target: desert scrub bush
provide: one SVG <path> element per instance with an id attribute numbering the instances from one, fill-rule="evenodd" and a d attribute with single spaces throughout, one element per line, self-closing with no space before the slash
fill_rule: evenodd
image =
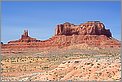
<path id="1" fill-rule="evenodd" d="M 47 66 L 44 67 L 42 67 L 42 70 L 46 70 L 50 68 Z"/>
<path id="2" fill-rule="evenodd" d="M 82 58 L 93 57 L 92 53 L 91 55 L 87 54 L 80 54 L 80 58 Z"/>
<path id="3" fill-rule="evenodd" d="M 68 56 L 65 56 L 65 58 L 68 58 Z"/>

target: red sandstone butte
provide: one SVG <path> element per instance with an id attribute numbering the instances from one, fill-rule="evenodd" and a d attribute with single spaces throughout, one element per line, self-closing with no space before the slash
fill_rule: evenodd
<path id="1" fill-rule="evenodd" d="M 112 37 L 111 33 L 109 29 L 105 29 L 105 28 L 104 24 L 98 21 L 88 21 L 88 22 L 83 24 L 77 25 L 71 24 L 67 22 L 63 24 L 57 25 L 57 26 L 56 30 L 55 35 L 106 35 L 108 37 Z"/>
<path id="2" fill-rule="evenodd" d="M 90 46 L 94 46 L 104 48 L 120 48 L 120 41 L 117 40 L 112 37 L 112 34 L 109 29 L 106 29 L 104 24 L 99 21 L 89 21 L 87 22 L 79 25 L 75 25 L 67 22 L 66 23 L 57 25 L 57 26 L 55 30 L 55 35 L 47 40 L 44 41 L 38 40 L 35 38 L 31 38 L 28 34 L 28 30 L 25 30 L 24 33 L 19 40 L 13 41 L 8 42 L 8 44 L 3 44 L 3 43 L 1 44 L 2 50 L 4 50 L 9 49 L 7 50 L 13 49 L 11 50 L 18 49 L 25 49 L 30 48 L 28 49 L 36 48 L 36 49 L 48 47 L 53 47 L 68 46 L 74 44 L 80 44 L 85 43 L 89 45 Z"/>

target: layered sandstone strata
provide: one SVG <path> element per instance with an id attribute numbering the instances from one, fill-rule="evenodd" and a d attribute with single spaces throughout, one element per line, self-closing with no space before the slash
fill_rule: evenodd
<path id="1" fill-rule="evenodd" d="M 56 30 L 55 35 L 104 35 L 108 37 L 112 37 L 111 33 L 109 29 L 105 29 L 105 28 L 104 24 L 99 21 L 88 21 L 88 22 L 83 24 L 77 25 L 71 24 L 67 22 L 63 24 L 57 25 L 57 26 Z"/>
<path id="2" fill-rule="evenodd" d="M 1 46 L 3 51 L 8 50 L 8 51 L 13 50 L 20 50 L 20 52 L 23 48 L 24 50 L 28 48 L 30 49 L 31 48 L 35 49 L 34 48 L 38 49 L 48 47 L 63 47 L 68 46 L 74 44 L 83 44 L 83 43 L 87 44 L 91 46 L 95 46 L 103 48 L 120 48 L 120 42 L 112 37 L 112 34 L 109 29 L 106 29 L 104 24 L 99 21 L 89 21 L 83 24 L 77 25 L 71 24 L 67 22 L 66 23 L 57 25 L 55 32 L 55 35 L 47 40 L 41 41 L 42 40 L 38 40 L 35 38 L 31 38 L 29 35 L 27 30 L 24 31 L 24 33 L 19 40 L 13 41 L 8 42 L 8 44 L 2 44 Z"/>

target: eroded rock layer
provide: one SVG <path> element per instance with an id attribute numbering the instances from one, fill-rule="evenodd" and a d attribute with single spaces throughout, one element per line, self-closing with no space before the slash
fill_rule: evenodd
<path id="1" fill-rule="evenodd" d="M 104 24 L 98 21 L 90 21 L 88 22 L 87 22 L 83 24 L 77 25 L 71 24 L 67 22 L 63 24 L 57 25 L 55 32 L 55 35 L 47 40 L 42 41 L 40 40 L 35 39 L 37 38 L 32 38 L 28 35 L 28 31 L 26 30 L 25 29 L 24 33 L 19 40 L 13 41 L 8 42 L 8 44 L 5 44 L 1 43 L 2 51 L 4 52 L 12 50 L 18 50 L 16 51 L 21 50 L 19 51 L 32 48 L 35 49 L 41 49 L 47 47 L 63 47 L 75 44 L 84 44 L 84 43 L 89 45 L 90 46 L 94 46 L 102 48 L 120 48 L 120 42 L 112 37 L 112 32 L 111 34 L 110 30 L 105 28 Z"/>
<path id="2" fill-rule="evenodd" d="M 71 24 L 67 22 L 63 24 L 57 25 L 57 26 L 56 30 L 55 35 L 104 35 L 108 37 L 112 37 L 111 33 L 109 29 L 105 29 L 105 28 L 104 24 L 98 21 L 90 21 L 88 22 L 83 24 L 77 25 Z"/>

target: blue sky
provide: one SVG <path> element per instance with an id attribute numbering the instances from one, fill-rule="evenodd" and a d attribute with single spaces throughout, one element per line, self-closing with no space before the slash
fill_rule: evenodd
<path id="1" fill-rule="evenodd" d="M 90 2 L 86 1 L 88 2 L 2 2 L 2 23 L 1 33 L 2 37 L 1 38 L 2 42 L 6 43 L 11 40 L 15 40 L 19 39 L 21 34 L 22 34 L 24 29 L 28 29 L 29 31 L 30 36 L 38 39 L 43 40 L 47 39 L 54 35 L 54 30 L 55 32 L 56 25 L 61 23 L 68 22 L 72 23 L 77 24 L 83 23 L 89 21 L 94 21 L 98 20 L 104 23 L 106 27 L 106 28 L 110 29 L 110 30 L 115 38 L 120 40 L 120 36 L 121 34 L 120 29 L 121 31 L 121 27 L 120 14 L 121 16 L 120 9 L 120 2 L 108 2 L 110 1 L 104 2 L 99 2 L 101 1 L 95 2 Z"/>

